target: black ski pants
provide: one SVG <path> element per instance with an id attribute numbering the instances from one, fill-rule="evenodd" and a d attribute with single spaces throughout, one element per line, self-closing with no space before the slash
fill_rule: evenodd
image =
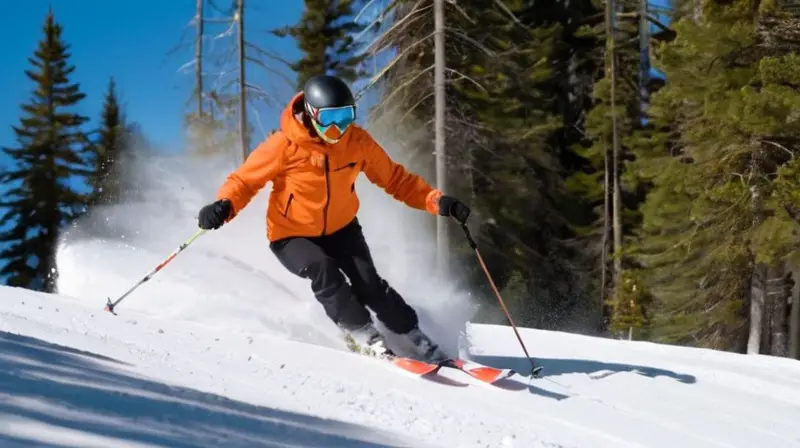
<path id="1" fill-rule="evenodd" d="M 317 237 L 292 237 L 272 242 L 270 248 L 282 264 L 294 274 L 311 281 L 311 288 L 316 298 L 322 305 L 326 313 L 337 325 L 346 330 L 357 330 L 372 321 L 368 308 L 375 312 L 377 318 L 390 330 L 399 334 L 407 333 L 418 325 L 418 317 L 414 309 L 378 274 L 357 218 L 335 233 Z M 351 281 L 348 286 L 345 276 Z"/>

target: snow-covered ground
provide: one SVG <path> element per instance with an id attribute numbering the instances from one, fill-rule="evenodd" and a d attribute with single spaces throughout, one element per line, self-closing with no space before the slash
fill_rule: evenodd
<path id="1" fill-rule="evenodd" d="M 412 377 L 386 363 L 339 350 L 250 331 L 239 332 L 127 310 L 116 317 L 102 311 L 102 304 L 2 287 L 0 295 L 0 446 L 144 447 L 247 446 L 340 447 L 645 447 L 800 447 L 800 366 L 795 362 L 764 357 L 748 357 L 640 343 L 629 343 L 527 330 L 523 335 L 545 367 L 545 377 L 534 381 L 522 377 L 494 386 L 479 384 L 458 371 L 444 371 L 442 383 Z M 474 325 L 467 330 L 474 359 L 506 367 L 526 368 L 514 337 L 507 327 Z"/>
<path id="2" fill-rule="evenodd" d="M 523 329 L 523 339 L 545 369 L 540 380 L 518 376 L 494 386 L 477 383 L 461 372 L 446 370 L 437 381 L 413 377 L 384 362 L 349 353 L 309 292 L 305 282 L 286 273 L 271 254 L 264 238 L 264 194 L 254 200 L 249 209 L 230 225 L 204 236 L 120 305 L 117 316 L 102 311 L 107 296 L 117 297 L 194 232 L 196 210 L 211 197 L 225 172 L 217 167 L 180 169 L 158 163 L 148 171 L 155 174 L 142 194 L 148 200 L 94 216 L 65 235 L 59 255 L 59 296 L 0 286 L 0 447 L 57 446 L 92 447 L 498 447 L 502 448 L 573 447 L 800 447 L 800 362 L 763 356 L 750 356 Z M 509 327 L 468 324 L 475 307 L 468 294 L 433 276 L 429 261 L 431 242 L 422 237 L 431 218 L 394 202 L 369 184 L 359 184 L 364 207 L 360 215 L 380 271 L 420 310 L 424 327 L 450 350 L 484 363 L 526 371 L 526 361 Z"/>

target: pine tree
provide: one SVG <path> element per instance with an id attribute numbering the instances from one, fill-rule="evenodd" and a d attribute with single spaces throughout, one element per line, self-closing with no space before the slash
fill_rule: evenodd
<path id="1" fill-rule="evenodd" d="M 89 184 L 92 190 L 91 205 L 97 204 L 108 205 L 119 202 L 121 198 L 120 179 L 121 173 L 116 169 L 116 163 L 126 149 L 130 141 L 117 95 L 115 82 L 112 77 L 109 82 L 101 114 L 101 127 L 98 132 L 99 140 L 93 144 L 94 153 L 92 159 L 94 167 L 93 172 L 89 179 Z"/>
<path id="2" fill-rule="evenodd" d="M 80 128 L 89 118 L 68 111 L 85 97 L 77 84 L 70 81 L 69 77 L 76 68 L 69 64 L 68 45 L 62 41 L 62 29 L 51 12 L 47 15 L 43 28 L 44 36 L 30 61 L 34 68 L 25 71 L 27 77 L 36 83 L 32 100 L 21 107 L 24 113 L 19 126 L 13 127 L 18 143 L 18 147 L 2 149 L 13 161 L 13 167 L 0 177 L 10 188 L 0 206 L 6 209 L 0 222 L 0 226 L 11 224 L 9 229 L 0 234 L 0 241 L 9 245 L 0 255 L 8 263 L 0 272 L 10 285 L 52 292 L 56 275 L 54 255 L 59 229 L 80 214 L 85 207 L 85 196 L 69 185 L 76 177 L 88 174 L 85 162 L 85 146 L 88 140 L 86 135 Z"/>
<path id="3" fill-rule="evenodd" d="M 453 135 L 451 145 L 461 149 L 451 166 L 455 186 L 462 179 L 473 179 L 469 189 L 476 192 L 471 204 L 484 223 L 482 230 L 494 253 L 503 253 L 502 258 L 489 256 L 495 267 L 502 266 L 501 283 L 506 283 L 508 292 L 516 288 L 517 293 L 508 295 L 524 323 L 541 328 L 566 328 L 580 309 L 580 282 L 576 281 L 572 268 L 573 254 L 565 241 L 574 236 L 567 222 L 568 209 L 562 205 L 570 202 L 563 185 L 561 152 L 557 144 L 563 125 L 563 115 L 557 113 L 558 96 L 554 53 L 561 42 L 563 27 L 541 19 L 534 7 L 517 2 L 509 2 L 502 9 L 493 1 L 473 2 L 467 10 L 470 17 L 480 17 L 480 21 L 473 22 L 458 14 L 451 14 L 450 24 L 483 45 L 482 49 L 464 43 L 460 58 L 451 62 L 454 71 L 469 78 L 453 82 L 448 99 L 458 111 L 455 121 L 470 130 L 467 138 Z M 472 177 L 465 176 L 472 169 Z"/>
<path id="4" fill-rule="evenodd" d="M 643 56 L 643 48 L 655 41 L 672 39 L 674 32 L 657 23 L 662 31 L 652 34 L 648 31 L 654 19 L 646 16 L 643 29 L 642 17 L 643 3 L 637 0 L 607 0 L 604 13 L 586 17 L 578 34 L 592 43 L 593 51 L 585 52 L 581 63 L 590 62 L 596 67 L 591 102 L 582 125 L 587 138 L 572 147 L 583 158 L 584 164 L 577 164 L 568 177 L 567 187 L 584 204 L 594 209 L 589 219 L 574 221 L 575 229 L 580 232 L 584 255 L 593 260 L 596 296 L 602 297 L 604 329 L 623 328 L 630 319 L 627 313 L 616 317 L 612 310 L 625 310 L 636 297 L 628 297 L 629 285 L 637 275 L 626 271 L 637 269 L 636 261 L 631 255 L 630 245 L 641 222 L 640 206 L 646 195 L 650 183 L 635 176 L 627 167 L 635 158 L 639 146 L 647 146 L 664 135 L 661 131 L 646 123 L 647 115 L 645 108 L 651 94 L 660 86 L 660 82 L 653 82 L 645 71 L 649 69 L 649 59 Z M 646 321 L 643 314 L 636 319 Z"/>
<path id="5" fill-rule="evenodd" d="M 302 58 L 290 66 L 298 75 L 297 86 L 301 90 L 308 79 L 317 75 L 325 74 L 338 76 L 348 82 L 354 82 L 363 75 L 360 65 L 365 56 L 358 54 L 354 36 L 364 28 L 353 20 L 356 2 L 352 0 L 306 0 L 304 12 L 298 24 L 274 30 L 273 34 L 282 37 L 290 36 L 297 40 L 299 48 L 303 54 Z"/>
<path id="6" fill-rule="evenodd" d="M 708 3 L 694 15 L 684 17 L 675 24 L 678 38 L 657 51 L 657 65 L 665 74 L 668 84 L 653 97 L 652 118 L 670 132 L 669 138 L 642 155 L 636 166 L 655 185 L 642 209 L 644 220 L 637 254 L 654 297 L 652 333 L 654 340 L 738 351 L 763 351 L 769 344 L 770 322 L 785 325 L 785 315 L 771 321 L 767 316 L 773 309 L 785 314 L 785 299 L 782 307 L 775 307 L 768 285 L 784 277 L 784 263 L 798 256 L 799 240 L 790 210 L 799 204 L 791 191 L 797 187 L 798 138 L 800 127 L 796 112 L 800 105 L 798 60 L 794 49 L 782 47 L 786 39 L 775 39 L 775 35 L 793 29 L 767 25 L 773 16 L 768 3 L 759 5 L 743 0 Z"/>

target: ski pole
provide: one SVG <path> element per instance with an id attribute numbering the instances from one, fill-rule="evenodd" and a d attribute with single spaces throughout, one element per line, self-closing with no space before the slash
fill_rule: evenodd
<path id="1" fill-rule="evenodd" d="M 204 229 L 199 229 L 195 234 L 183 243 L 176 249 L 163 261 L 147 274 L 137 283 L 115 301 L 113 303 L 109 297 L 105 310 L 115 315 L 114 309 L 119 303 L 141 285 L 149 280 L 158 272 L 169 263 L 181 252 L 207 231 Z"/>
<path id="2" fill-rule="evenodd" d="M 470 246 L 475 253 L 480 264 L 509 322 L 521 346 L 526 357 L 531 365 L 531 376 L 536 377 L 541 368 L 536 366 L 527 349 L 520 335 L 516 326 L 513 321 L 498 289 L 490 274 L 486 265 L 468 228 L 463 222 L 461 226 L 468 241 Z"/>

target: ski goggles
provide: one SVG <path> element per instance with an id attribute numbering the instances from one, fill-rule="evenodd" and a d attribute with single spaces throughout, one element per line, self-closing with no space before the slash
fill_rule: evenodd
<path id="1" fill-rule="evenodd" d="M 310 107 L 311 116 L 313 121 L 320 127 L 322 132 L 335 125 L 342 132 L 352 124 L 355 120 L 355 106 L 343 106 L 345 107 L 327 108 L 323 108 L 317 109 Z"/>

